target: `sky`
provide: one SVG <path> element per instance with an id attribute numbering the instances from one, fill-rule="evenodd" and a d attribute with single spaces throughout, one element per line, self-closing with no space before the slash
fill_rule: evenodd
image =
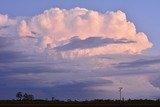
<path id="1" fill-rule="evenodd" d="M 11 1 L 7 0 L 1 0 L 0 3 L 0 95 L 1 93 L 0 99 L 15 99 L 15 93 L 19 91 L 31 93 L 37 98 L 50 99 L 53 97 L 64 100 L 69 99 L 76 99 L 80 100 L 91 99 L 119 99 L 119 87 L 123 87 L 122 92 L 122 96 L 126 99 L 139 99 L 141 98 L 156 99 L 160 98 L 160 86 L 159 82 L 160 74 L 159 38 L 160 30 L 158 29 L 160 24 L 160 16 L 158 13 L 160 0 L 132 0 L 128 1 L 120 0 L 86 0 L 41 0 L 37 1 L 29 0 L 15 0 Z"/>

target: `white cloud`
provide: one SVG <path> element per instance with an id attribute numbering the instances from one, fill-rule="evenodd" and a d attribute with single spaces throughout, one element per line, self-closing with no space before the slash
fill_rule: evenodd
<path id="1" fill-rule="evenodd" d="M 30 36 L 31 34 L 31 32 L 30 32 L 26 22 L 27 21 L 23 20 L 20 22 L 19 29 L 19 35 L 24 36 Z"/>
<path id="2" fill-rule="evenodd" d="M 150 83 L 150 79 L 151 79 L 153 75 L 146 75 L 142 74 L 144 75 L 137 74 L 139 75 L 127 75 L 119 76 L 115 76 L 101 77 L 105 80 L 108 80 L 113 82 L 113 83 L 108 85 L 108 84 L 99 85 L 90 87 L 86 87 L 87 90 L 102 91 L 106 92 L 108 91 L 112 91 L 113 93 L 117 93 L 117 98 L 120 98 L 118 97 L 119 93 L 118 94 L 119 87 L 123 87 L 122 92 L 122 97 L 126 98 L 124 99 L 129 99 L 129 98 L 133 99 L 137 98 L 138 99 L 143 98 L 141 99 L 146 98 L 154 98 L 154 97 L 156 98 L 158 92 L 159 94 L 160 90 L 160 89 L 155 87 Z"/>
<path id="3" fill-rule="evenodd" d="M 17 29 L 18 24 L 18 20 L 16 19 L 9 18 L 8 15 L 4 15 L 0 14 L 0 37 L 8 38 L 8 40 L 12 42 L 16 39 L 18 38 Z"/>
<path id="4" fill-rule="evenodd" d="M 4 15 L 0 14 L 0 26 L 2 26 L 9 25 L 14 23 L 14 20 L 9 19 L 8 16 L 9 15 Z"/>
<path id="5" fill-rule="evenodd" d="M 54 8 L 45 11 L 41 14 L 33 17 L 29 20 L 22 20 L 19 26 L 19 35 L 22 36 L 33 36 L 37 38 L 39 38 L 40 45 L 39 46 L 42 50 L 50 46 L 50 48 L 54 50 L 52 52 L 55 56 L 55 54 L 60 54 L 60 55 L 65 58 L 69 58 L 67 57 L 73 58 L 81 56 L 90 56 L 106 54 L 128 53 L 134 54 L 139 53 L 140 53 L 144 50 L 152 47 L 152 43 L 150 42 L 145 34 L 141 32 L 136 32 L 136 28 L 134 24 L 131 22 L 127 21 L 125 13 L 121 11 L 105 13 L 100 13 L 96 11 L 89 10 L 82 8 L 77 7 L 69 10 L 64 9 Z M 91 37 L 98 37 L 114 39 L 114 40 L 121 39 L 125 39 L 131 41 L 136 41 L 133 43 L 129 43 L 111 44 L 97 47 L 93 48 L 83 49 L 75 49 L 62 52 L 58 52 L 53 49 L 63 45 L 69 43 L 71 38 L 76 37 L 74 36 L 78 36 L 81 40 L 84 40 Z M 92 45 L 92 40 L 91 43 Z"/>

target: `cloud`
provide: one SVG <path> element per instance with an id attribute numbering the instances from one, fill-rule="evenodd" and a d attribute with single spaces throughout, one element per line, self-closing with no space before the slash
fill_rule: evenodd
<path id="1" fill-rule="evenodd" d="M 31 36 L 37 38 L 39 41 L 39 48 L 42 50 L 49 47 L 52 48 L 56 48 L 53 52 L 52 51 L 53 55 L 59 54 L 63 57 L 70 57 L 89 56 L 99 55 L 106 54 L 129 53 L 133 54 L 140 53 L 144 50 L 145 50 L 152 47 L 152 43 L 150 42 L 145 34 L 141 32 L 136 32 L 136 28 L 134 24 L 131 22 L 127 21 L 125 13 L 121 11 L 105 13 L 100 13 L 96 11 L 89 10 L 82 8 L 77 7 L 69 10 L 57 8 L 53 8 L 45 11 L 41 14 L 33 17 L 30 19 L 26 20 L 22 20 L 19 25 L 19 35 L 24 37 Z M 115 42 L 111 44 L 105 45 L 98 43 L 96 44 L 95 42 L 103 42 L 108 39 L 112 40 L 117 40 L 122 39 L 130 41 L 134 41 L 135 42 L 121 43 L 119 44 Z M 75 41 L 71 41 L 75 43 L 70 43 L 70 38 L 74 38 L 75 34 L 79 40 L 78 42 L 78 39 L 76 44 Z M 60 52 L 60 50 L 69 50 L 66 52 Z M 76 46 L 69 46 L 73 44 Z M 92 42 L 93 39 L 98 39 L 93 41 Z M 103 41 L 99 40 L 102 39 L 103 37 Z M 91 40 L 91 42 L 88 41 Z M 61 48 L 66 48 L 64 49 Z"/>
<path id="2" fill-rule="evenodd" d="M 27 57 L 21 53 L 23 52 L 9 51 L 0 51 L 0 60 L 1 58 L 0 63 L 8 63 L 18 62 L 21 61 L 19 62 L 24 61 L 26 62 L 28 60 L 24 58 Z M 22 59 L 23 59 L 23 60 L 22 61 Z"/>
<path id="3" fill-rule="evenodd" d="M 131 68 L 134 67 L 132 68 L 136 67 L 140 67 L 149 66 L 157 64 L 160 64 L 160 59 L 159 58 L 156 58 L 152 59 L 141 59 L 129 62 L 120 62 L 120 63 L 115 65 L 116 67 L 121 68 Z"/>
<path id="4" fill-rule="evenodd" d="M 129 99 L 129 98 L 133 99 L 137 98 L 135 99 L 139 99 L 143 98 L 142 99 L 146 98 L 151 99 L 149 98 L 154 98 L 154 96 L 156 96 L 160 91 L 160 90 L 155 87 L 150 83 L 150 78 L 153 76 L 144 74 L 140 75 L 142 74 L 134 75 L 132 75 L 128 74 L 130 75 L 119 76 L 103 77 L 101 77 L 105 80 L 110 80 L 114 83 L 110 85 L 99 85 L 98 87 L 98 85 L 94 87 L 90 87 L 90 89 L 99 91 L 112 90 L 113 92 L 117 92 L 119 87 L 123 87 L 122 94 L 122 95 L 125 99 Z"/>
<path id="5" fill-rule="evenodd" d="M 156 75 L 152 76 L 151 80 L 150 78 L 150 83 L 155 87 L 159 88 L 160 90 L 160 76 L 158 75 L 154 76 Z"/>
<path id="6" fill-rule="evenodd" d="M 16 24 L 16 20 L 15 19 L 11 19 L 7 16 L 9 15 L 4 15 L 0 14 L 0 30 L 5 29 L 9 27 L 9 25 L 15 25 Z"/>
<path id="7" fill-rule="evenodd" d="M 0 37 L 0 49 L 2 49 L 11 45 L 12 43 L 13 42 L 9 39 L 11 38 L 4 37 Z M 1 51 L 0 50 L 0 52 L 1 52 Z"/>
<path id="8" fill-rule="evenodd" d="M 2 30 L 8 28 L 10 26 L 0 26 L 0 30 Z"/>
<path id="9" fill-rule="evenodd" d="M 4 15 L 0 14 L 0 26 L 9 24 L 10 22 L 11 24 L 11 21 L 8 17 L 8 15 Z"/>
<path id="10" fill-rule="evenodd" d="M 5 64 L 9 63 L 22 62 L 26 62 L 28 61 L 27 57 L 28 59 L 29 55 L 25 54 L 22 52 L 18 50 L 14 50 L 12 46 L 14 45 L 14 41 L 13 38 L 9 37 L 0 37 L 0 64 L 4 64 L 5 62 Z"/>
<path id="11" fill-rule="evenodd" d="M 143 75 L 148 74 L 153 71 L 152 67 L 146 72 L 144 68 L 143 72 L 138 68 L 136 72 L 133 68 L 128 70 L 128 66 L 136 66 L 155 65 L 159 63 L 158 59 L 153 59 L 136 60 L 135 62 L 135 57 L 138 59 L 142 59 L 137 57 L 140 52 L 141 54 L 145 50 L 152 47 L 152 43 L 148 39 L 146 34 L 142 32 L 136 32 L 137 30 L 134 24 L 127 20 L 125 13 L 121 11 L 102 13 L 77 7 L 69 10 L 57 8 L 53 8 L 45 11 L 41 14 L 31 17 L 18 17 L 14 19 L 9 18 L 8 15 L 0 15 L 0 74 L 1 72 L 0 84 L 7 88 L 24 88 L 24 83 L 26 88 L 45 88 L 43 89 L 54 88 L 56 93 L 57 87 L 63 88 L 61 92 L 64 91 L 64 87 L 70 87 L 71 90 L 74 86 L 75 87 L 74 91 L 83 92 L 82 96 L 90 92 L 91 92 L 89 97 L 100 98 L 102 96 L 109 95 L 109 98 L 116 98 L 117 87 L 122 81 L 126 88 L 127 92 L 130 92 L 130 82 L 136 86 L 134 80 L 139 83 L 141 79 L 137 77 L 131 78 L 127 76 L 143 74 Z M 140 92 L 149 87 L 151 92 L 156 89 L 147 82 L 146 76 L 142 76 L 142 83 L 138 84 L 141 85 L 145 83 L 143 87 L 141 87 Z M 119 69 L 121 66 L 126 67 L 126 70 Z M 108 87 L 115 90 L 107 90 Z M 103 90 L 100 93 L 98 89 Z M 148 93 L 147 89 L 144 93 Z M 80 94 L 74 93 L 78 96 Z M 112 65 L 116 63 L 116 66 Z M 118 80 L 116 76 L 119 76 Z M 66 96 L 70 94 L 67 93 Z"/>
<path id="12" fill-rule="evenodd" d="M 72 37 L 74 38 L 71 38 L 70 42 L 67 44 L 57 47 L 53 48 L 57 51 L 68 51 L 78 49 L 87 49 L 99 47 L 111 44 L 121 44 L 130 43 L 134 43 L 134 41 L 128 41 L 124 39 L 116 40 L 107 38 L 95 37 L 91 37 L 87 38 L 84 40 L 82 40 L 77 37 Z"/>
<path id="13" fill-rule="evenodd" d="M 4 15 L 0 14 L 0 37 L 11 37 L 12 40 L 13 38 L 13 37 L 17 36 L 17 29 L 18 23 L 18 19 L 14 18 L 16 19 L 12 19 L 7 16 L 9 15 Z"/>

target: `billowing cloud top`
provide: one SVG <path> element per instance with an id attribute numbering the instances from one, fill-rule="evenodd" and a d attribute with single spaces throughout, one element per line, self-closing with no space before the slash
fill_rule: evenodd
<path id="1" fill-rule="evenodd" d="M 67 10 L 65 9 L 53 8 L 49 10 L 44 11 L 44 13 L 33 17 L 30 19 L 21 21 L 19 27 L 19 35 L 25 37 L 31 37 L 36 38 L 38 39 L 39 47 L 42 51 L 46 48 L 50 48 L 51 51 L 52 49 L 52 54 L 58 54 L 62 56 L 63 57 L 70 57 L 72 58 L 80 56 L 89 56 L 105 54 L 129 53 L 133 54 L 140 53 L 144 50 L 152 47 L 152 43 L 150 42 L 145 34 L 141 32 L 136 32 L 136 30 L 135 25 L 131 22 L 127 21 L 125 13 L 121 11 L 105 13 L 100 13 L 96 11 L 89 10 L 82 8 L 78 8 L 78 7 L 73 9 Z M 109 39 L 115 41 L 123 41 L 118 43 L 116 42 L 112 42 L 108 43 L 105 39 Z M 75 38 L 75 37 L 79 39 L 78 44 L 71 43 L 74 42 L 73 38 Z M 61 52 L 56 50 L 60 48 L 58 47 L 64 48 L 62 47 L 66 48 L 66 44 L 67 45 L 68 50 L 66 49 L 61 49 Z M 102 41 L 96 41 L 96 39 L 89 39 L 93 37 L 102 39 Z M 88 42 L 83 42 L 86 40 L 91 40 Z M 77 45 L 79 46 L 74 46 L 75 48 L 71 48 L 73 47 L 73 45 Z M 104 43 L 100 45 L 99 42 L 100 42 Z M 81 46 L 85 46 L 85 48 L 83 47 L 78 47 Z M 132 41 L 133 42 L 128 42 L 128 41 Z"/>

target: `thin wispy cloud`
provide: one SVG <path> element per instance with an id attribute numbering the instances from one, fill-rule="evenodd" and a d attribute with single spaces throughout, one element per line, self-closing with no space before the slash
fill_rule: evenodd
<path id="1" fill-rule="evenodd" d="M 57 51 L 68 51 L 78 49 L 86 49 L 95 48 L 108 45 L 111 44 L 121 44 L 134 43 L 134 41 L 128 41 L 124 39 L 115 40 L 113 39 L 107 38 L 95 37 L 91 37 L 84 39 L 86 40 L 81 40 L 81 39 L 77 37 L 74 37 L 70 39 L 70 43 L 57 47 L 53 48 Z"/>

